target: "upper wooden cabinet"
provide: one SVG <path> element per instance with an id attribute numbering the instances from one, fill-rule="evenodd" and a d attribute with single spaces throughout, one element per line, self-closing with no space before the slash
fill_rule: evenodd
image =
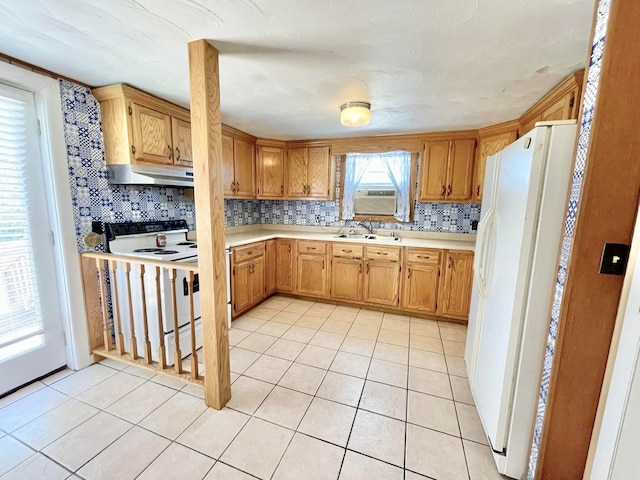
<path id="1" fill-rule="evenodd" d="M 329 146 L 315 146 L 313 147 L 292 147 L 287 149 L 286 162 L 286 198 L 299 199 L 331 200 L 335 197 L 335 163 L 330 154 Z"/>
<path id="2" fill-rule="evenodd" d="M 584 75 L 584 71 L 579 71 L 569 76 L 555 88 L 522 115 L 519 120 L 520 126 L 520 136 L 525 134 L 534 128 L 536 122 L 541 121 L 547 121 L 577 119 L 579 111 Z"/>
<path id="3" fill-rule="evenodd" d="M 93 94 L 100 104 L 105 147 L 105 157 L 107 165 L 122 164 L 159 164 L 176 168 L 192 167 L 190 116 L 189 111 L 140 91 L 123 83 L 94 89 Z"/>
<path id="4" fill-rule="evenodd" d="M 263 199 L 283 199 L 285 195 L 284 187 L 285 181 L 284 148 L 271 146 L 257 146 L 257 158 L 256 165 L 258 181 L 257 197 Z"/>
<path id="5" fill-rule="evenodd" d="M 458 139 L 456 140 L 428 141 L 424 144 L 420 175 L 418 201 L 439 202 L 437 201 L 458 202 L 469 201 L 472 197 L 471 187 L 476 143 L 476 139 Z"/>
<path id="6" fill-rule="evenodd" d="M 222 139 L 223 171 L 223 185 L 225 197 L 242 198 L 256 198 L 255 168 L 255 139 L 245 134 L 240 135 L 233 133 L 227 133 L 223 132 Z"/>
<path id="7" fill-rule="evenodd" d="M 492 127 L 480 131 L 480 137 L 477 157 L 475 165 L 473 189 L 473 203 L 481 203 L 483 194 L 486 159 L 490 156 L 495 154 L 510 144 L 514 142 L 517 138 L 518 123 L 514 121 L 507 124 L 502 124 L 501 128 Z"/>

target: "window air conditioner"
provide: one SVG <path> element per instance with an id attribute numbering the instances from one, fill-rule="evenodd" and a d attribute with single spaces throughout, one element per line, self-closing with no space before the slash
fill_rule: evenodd
<path id="1" fill-rule="evenodd" d="M 396 190 L 356 190 L 354 197 L 354 214 L 377 215 L 394 215 L 396 212 Z"/>

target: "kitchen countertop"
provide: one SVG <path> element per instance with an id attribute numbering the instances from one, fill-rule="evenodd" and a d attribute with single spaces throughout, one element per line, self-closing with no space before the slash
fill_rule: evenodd
<path id="1" fill-rule="evenodd" d="M 475 236 L 471 234 L 464 234 L 432 232 L 422 232 L 395 230 L 382 230 L 374 229 L 373 234 L 379 237 L 374 240 L 339 238 L 334 237 L 340 229 L 332 227 L 295 226 L 287 225 L 262 225 L 226 228 L 225 248 L 234 247 L 275 238 L 287 238 L 305 240 L 332 241 L 342 243 L 359 243 L 375 245 L 391 245 L 441 249 L 464 250 L 475 251 Z M 366 233 L 362 228 L 343 228 L 341 234 L 354 229 L 357 233 Z M 400 237 L 400 241 L 393 240 L 390 236 L 391 231 Z"/>

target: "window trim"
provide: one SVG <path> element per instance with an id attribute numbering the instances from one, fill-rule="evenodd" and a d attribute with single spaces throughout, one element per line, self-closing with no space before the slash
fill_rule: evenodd
<path id="1" fill-rule="evenodd" d="M 417 169 L 419 158 L 419 152 L 409 152 L 411 155 L 411 168 L 410 183 L 413 187 L 409 191 L 410 213 L 410 217 L 409 222 L 402 222 L 398 220 L 392 215 L 355 215 L 352 221 L 371 221 L 404 224 L 414 222 L 415 214 L 415 201 L 417 197 Z M 338 206 L 339 210 L 338 220 L 343 220 L 342 215 L 342 206 L 344 195 L 344 182 L 346 170 L 346 154 L 339 155 L 340 169 L 339 198 Z M 380 151 L 369 151 L 365 153 L 378 153 L 383 154 L 388 152 L 388 150 L 382 150 Z M 353 152 L 357 154 L 362 152 Z"/>

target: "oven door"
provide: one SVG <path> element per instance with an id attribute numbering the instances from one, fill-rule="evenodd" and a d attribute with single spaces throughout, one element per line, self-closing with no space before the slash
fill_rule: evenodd
<path id="1" fill-rule="evenodd" d="M 174 314 L 177 314 L 178 328 L 188 325 L 190 321 L 190 312 L 189 295 L 186 277 L 187 272 L 176 269 L 175 290 L 175 294 L 176 308 L 174 313 L 173 285 L 169 277 L 169 273 L 167 269 L 163 269 L 162 281 L 163 293 L 162 297 L 163 315 L 163 319 L 165 327 L 165 334 L 174 331 Z M 194 293 L 193 295 L 194 319 L 198 320 L 201 316 L 201 308 L 200 304 L 198 275 L 194 275 Z"/>

